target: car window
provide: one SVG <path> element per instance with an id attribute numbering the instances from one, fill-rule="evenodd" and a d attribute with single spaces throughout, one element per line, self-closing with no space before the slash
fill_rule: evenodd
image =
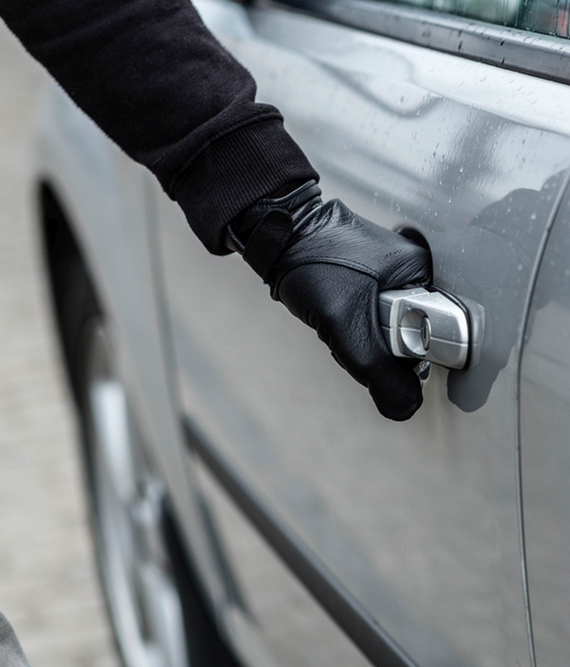
<path id="1" fill-rule="evenodd" d="M 399 4 L 410 5 L 503 25 L 566 38 L 570 38 L 569 20 L 570 6 L 569 0 L 401 0 L 394 0 Z"/>

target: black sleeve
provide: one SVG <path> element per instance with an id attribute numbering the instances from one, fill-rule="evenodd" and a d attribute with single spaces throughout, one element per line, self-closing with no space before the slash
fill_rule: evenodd
<path id="1" fill-rule="evenodd" d="M 318 178 L 305 155 L 284 129 L 281 115 L 275 107 L 255 102 L 256 85 L 250 74 L 216 41 L 188 0 L 0 0 L 0 15 L 32 55 L 43 64 L 77 104 L 129 155 L 155 173 L 166 192 L 180 204 L 196 234 L 212 253 L 225 254 L 223 241 L 225 226 L 235 216 L 263 196 L 293 180 Z"/>

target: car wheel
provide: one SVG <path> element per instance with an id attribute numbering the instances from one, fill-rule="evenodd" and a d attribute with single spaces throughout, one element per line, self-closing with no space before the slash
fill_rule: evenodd
<path id="1" fill-rule="evenodd" d="M 169 551 L 164 532 L 166 499 L 164 487 L 149 465 L 129 404 L 127 393 L 118 368 L 105 318 L 101 313 L 90 315 L 82 325 L 76 350 L 81 363 L 78 384 L 86 450 L 86 463 L 98 564 L 108 607 L 120 652 L 126 667 L 185 667 L 189 666 L 182 601 L 172 569 Z"/>
<path id="2" fill-rule="evenodd" d="M 64 365 L 78 414 L 88 503 L 100 579 L 119 651 L 125 667 L 241 667 L 221 636 L 170 502 L 166 488 L 149 459 L 118 362 L 108 321 L 66 216 L 52 190 L 45 185 L 40 192 L 45 265 L 51 290 L 54 321 L 58 331 Z"/>

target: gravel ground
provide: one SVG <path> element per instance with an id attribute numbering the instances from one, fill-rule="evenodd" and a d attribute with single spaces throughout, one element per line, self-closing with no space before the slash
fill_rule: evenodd
<path id="1" fill-rule="evenodd" d="M 12 622 L 33 667 L 114 667 L 118 664 L 103 607 L 93 561 L 75 443 L 74 424 L 52 333 L 34 227 L 30 161 L 35 113 L 44 75 L 0 22 L 0 462 L 0 608 Z"/>

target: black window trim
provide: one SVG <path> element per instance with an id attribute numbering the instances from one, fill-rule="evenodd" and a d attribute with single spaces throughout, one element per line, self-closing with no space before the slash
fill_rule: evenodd
<path id="1" fill-rule="evenodd" d="M 562 83 L 570 84 L 570 40 L 519 29 L 505 27 L 430 10 L 374 0 L 252 0 L 255 5 L 286 7 L 309 15 L 443 52 Z"/>

